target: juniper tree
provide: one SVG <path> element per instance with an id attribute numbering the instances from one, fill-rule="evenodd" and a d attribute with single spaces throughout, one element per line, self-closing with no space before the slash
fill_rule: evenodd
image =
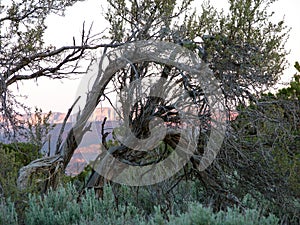
<path id="1" fill-rule="evenodd" d="M 225 142 L 218 157 L 208 169 L 204 171 L 197 170 L 211 127 L 211 110 L 201 85 L 193 80 L 188 72 L 174 66 L 153 61 L 139 62 L 129 62 L 124 67 L 114 71 L 95 96 L 97 100 L 95 106 L 84 108 L 74 128 L 69 133 L 65 141 L 59 156 L 47 160 L 55 164 L 49 167 L 47 163 L 41 164 L 41 168 L 56 168 L 60 164 L 63 171 L 78 145 L 75 141 L 74 130 L 89 128 L 85 124 L 92 110 L 106 98 L 114 106 L 108 93 L 113 91 L 130 103 L 130 96 L 123 95 L 123 90 L 130 87 L 135 81 L 151 77 L 162 78 L 168 81 L 173 90 L 182 91 L 188 93 L 187 99 L 195 104 L 194 112 L 196 112 L 201 133 L 197 142 L 197 151 L 182 171 L 174 176 L 171 187 L 184 178 L 198 179 L 208 195 L 204 203 L 214 205 L 215 209 L 225 208 L 232 204 L 240 204 L 239 200 L 244 193 L 239 193 L 233 176 L 239 177 L 239 182 L 245 180 L 250 183 L 248 187 L 254 188 L 253 192 L 260 192 L 268 199 L 266 186 L 270 184 L 265 182 L 264 175 L 269 177 L 275 174 L 266 172 L 255 179 L 248 179 L 253 175 L 243 173 L 244 167 L 239 167 L 240 162 L 252 164 L 255 160 L 244 156 L 244 136 L 239 134 L 235 129 L 232 114 L 236 107 L 246 107 L 257 103 L 263 94 L 267 90 L 278 81 L 287 65 L 285 58 L 287 54 L 284 45 L 288 37 L 288 30 L 283 21 L 271 22 L 272 13 L 268 12 L 269 6 L 275 1 L 269 0 L 229 0 L 230 6 L 229 13 L 219 12 L 208 3 L 204 3 L 199 10 L 194 11 L 190 9 L 192 1 L 185 1 L 178 3 L 174 1 L 141 1 L 109 0 L 109 7 L 106 14 L 106 19 L 110 22 L 109 34 L 108 38 L 118 45 L 133 43 L 140 41 L 150 41 L 154 42 L 162 41 L 175 44 L 195 53 L 207 64 L 212 71 L 212 78 L 217 80 L 225 100 L 225 105 L 228 112 L 227 116 L 228 126 Z M 145 139 L 151 135 L 149 127 L 151 119 L 155 116 L 161 118 L 170 130 L 176 123 L 179 128 L 182 122 L 179 111 L 174 108 L 172 95 L 165 99 L 149 96 L 127 107 L 123 103 L 123 114 L 125 110 L 129 116 L 129 126 L 136 138 Z M 140 166 L 157 163 L 166 158 L 176 147 L 180 139 L 180 135 L 171 132 L 163 138 L 161 146 L 153 148 L 155 151 L 141 152 L 120 143 L 115 146 L 107 145 L 104 130 L 102 139 L 103 151 L 109 153 L 119 160 L 125 162 L 129 165 Z M 88 187 L 103 185 L 103 178 L 95 170 L 88 183 Z M 30 165 L 21 172 L 26 175 L 26 171 L 31 173 L 36 163 L 42 163 L 42 160 Z M 263 170 L 264 163 L 255 165 Z M 260 157 L 265 151 L 260 151 L 256 157 Z M 278 177 L 274 177 L 271 181 L 275 184 Z M 250 118 L 255 121 L 255 112 Z M 261 185 L 256 187 L 257 182 Z M 259 110 L 254 111 L 259 114 Z"/>

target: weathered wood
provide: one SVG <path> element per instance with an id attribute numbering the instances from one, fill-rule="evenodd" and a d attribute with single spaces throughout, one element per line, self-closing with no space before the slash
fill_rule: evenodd
<path id="1" fill-rule="evenodd" d="M 52 170 L 54 169 L 54 173 L 56 173 L 63 162 L 63 160 L 59 155 L 55 155 L 55 156 L 46 157 L 32 161 L 31 163 L 26 166 L 22 167 L 19 171 L 19 175 L 17 181 L 18 188 L 23 189 L 27 188 L 30 180 L 33 174 L 43 173 L 47 173 Z"/>

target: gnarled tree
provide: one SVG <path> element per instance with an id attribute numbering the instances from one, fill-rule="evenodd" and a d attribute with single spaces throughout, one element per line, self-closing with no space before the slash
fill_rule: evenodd
<path id="1" fill-rule="evenodd" d="M 194 124 L 198 129 L 199 137 L 194 144 L 198 149 L 189 159 L 189 163 L 171 179 L 175 186 L 183 178 L 196 178 L 200 180 L 207 194 L 206 203 L 220 209 L 232 204 L 240 204 L 239 200 L 247 193 L 255 194 L 260 192 L 266 199 L 282 204 L 276 196 L 275 187 L 278 181 L 284 183 L 279 173 L 267 171 L 260 173 L 265 168 L 273 168 L 262 156 L 269 151 L 261 147 L 258 152 L 249 151 L 248 147 L 254 147 L 253 142 L 249 142 L 244 132 L 240 132 L 241 126 L 237 127 L 245 111 L 239 111 L 239 116 L 235 121 L 235 107 L 251 109 L 249 115 L 250 124 L 258 122 L 256 130 L 263 124 L 273 127 L 274 123 L 269 124 L 265 119 L 268 115 L 261 106 L 261 95 L 276 83 L 286 67 L 284 44 L 287 38 L 287 29 L 283 21 L 274 24 L 269 20 L 272 15 L 267 10 L 273 1 L 231 0 L 229 14 L 220 13 L 207 3 L 203 5 L 200 14 L 188 10 L 193 1 L 185 1 L 178 5 L 173 1 L 138 1 L 108 0 L 110 7 L 105 17 L 111 23 L 110 38 L 118 44 L 145 41 L 156 43 L 161 41 L 178 45 L 198 55 L 210 68 L 214 73 L 207 73 L 214 80 L 218 80 L 227 111 L 228 128 L 225 142 L 218 157 L 209 168 L 204 171 L 198 170 L 213 123 L 212 109 L 200 83 L 195 81 L 190 70 L 171 64 L 158 62 L 155 57 L 145 57 L 137 53 L 135 57 L 141 57 L 136 62 L 134 56 L 127 56 L 128 64 L 114 60 L 105 71 L 101 71 L 83 109 L 65 141 L 54 156 L 33 162 L 22 169 L 19 181 L 22 186 L 31 173 L 43 168 L 48 172 L 51 167 L 51 181 L 55 186 L 57 171 L 64 171 L 85 132 L 89 128 L 88 119 L 97 105 L 106 99 L 115 107 L 108 93 L 113 91 L 120 97 L 121 109 L 115 108 L 123 122 L 129 114 L 127 127 L 134 134 L 133 138 L 147 139 L 154 131 L 150 121 L 155 117 L 160 118 L 167 130 L 159 146 L 152 146 L 152 151 L 135 151 L 135 147 L 120 141 L 118 137 L 131 137 L 129 133 L 123 133 L 122 129 L 113 133 L 118 142 L 117 146 L 109 147 L 103 137 L 103 153 L 99 157 L 99 167 L 105 165 L 105 159 L 111 155 L 130 166 L 139 166 L 156 165 L 169 156 L 183 139 L 187 146 L 191 143 L 175 130 L 184 128 L 183 114 L 176 107 L 179 93 L 187 93 L 185 100 L 193 103 L 193 108 L 187 107 L 182 110 L 186 117 L 193 113 Z M 100 185 L 100 193 L 104 178 L 95 167 L 87 186 L 92 187 Z M 146 80 L 142 87 L 148 87 L 145 92 L 148 96 L 137 97 L 139 93 L 136 84 L 142 80 Z M 167 97 L 151 96 L 153 89 L 169 91 Z M 263 146 L 261 133 L 259 133 L 256 145 Z M 243 186 L 243 181 L 247 186 L 246 192 L 240 191 L 238 185 Z M 114 180 L 110 171 L 105 171 L 105 177 Z M 159 86 L 162 80 L 166 81 L 167 86 Z M 288 121 L 280 119 L 279 126 Z M 258 115 L 263 115 L 262 122 L 258 120 Z M 285 185 L 276 187 L 284 191 Z M 123 172 L 124 168 L 119 167 L 117 171 Z M 248 132 L 252 132 L 252 126 L 248 127 Z M 249 175 L 249 171 L 256 172 Z M 273 134 L 266 132 L 267 136 Z"/>

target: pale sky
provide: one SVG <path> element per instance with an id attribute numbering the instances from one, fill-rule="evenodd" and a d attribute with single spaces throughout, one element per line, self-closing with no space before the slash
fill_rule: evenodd
<path id="1" fill-rule="evenodd" d="M 93 21 L 94 33 L 97 33 L 102 31 L 108 27 L 107 23 L 104 19 L 102 14 L 103 10 L 102 7 L 105 8 L 106 2 L 97 0 L 88 0 L 77 3 L 74 6 L 67 8 L 65 17 L 53 16 L 47 17 L 48 28 L 45 34 L 45 39 L 46 43 L 50 43 L 59 47 L 65 45 L 72 45 L 73 40 L 73 36 L 80 38 L 80 33 L 83 21 L 85 21 L 86 25 L 90 25 Z M 19 90 L 22 95 L 28 95 L 27 99 L 20 100 L 27 105 L 32 107 L 37 106 L 43 109 L 44 113 L 50 111 L 55 112 L 66 112 L 74 102 L 77 90 L 80 83 L 80 79 L 74 80 L 51 80 L 44 78 L 38 80 L 37 84 L 31 81 L 26 81 L 18 84 Z M 278 0 L 270 9 L 275 12 L 274 18 L 274 22 L 278 22 L 285 16 L 286 25 L 292 28 L 289 39 L 285 47 L 292 52 L 290 54 L 287 58 L 290 64 L 290 68 L 285 71 L 285 76 L 283 80 L 287 83 L 296 71 L 293 67 L 295 61 L 300 61 L 300 17 L 299 13 L 300 5 L 300 0 Z M 228 8 L 227 0 L 211 0 L 211 4 L 219 9 L 224 8 L 225 12 Z M 202 0 L 195 0 L 199 6 L 201 1 Z"/>

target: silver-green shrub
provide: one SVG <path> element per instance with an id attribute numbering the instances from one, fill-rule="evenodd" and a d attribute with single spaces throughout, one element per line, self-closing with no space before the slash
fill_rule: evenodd
<path id="1" fill-rule="evenodd" d="M 25 214 L 25 225 L 52 225 L 56 224 L 63 225 L 111 225 L 133 224 L 148 225 L 163 225 L 167 224 L 172 225 L 192 225 L 196 224 L 201 225 L 251 225 L 277 225 L 279 220 L 273 215 L 265 216 L 257 209 L 249 209 L 241 210 L 238 208 L 229 208 L 225 211 L 220 211 L 215 213 L 209 208 L 205 207 L 198 202 L 186 202 L 187 210 L 179 212 L 179 211 L 165 213 L 162 205 L 155 206 L 151 205 L 153 208 L 152 213 L 148 214 L 137 203 L 134 198 L 130 197 L 131 193 L 124 186 L 118 190 L 123 192 L 123 196 L 119 200 L 119 204 L 116 204 L 114 193 L 109 185 L 104 187 L 104 199 L 97 199 L 93 191 L 87 191 L 85 195 L 81 197 L 78 203 L 79 196 L 74 186 L 69 185 L 65 188 L 61 187 L 55 191 L 51 190 L 48 194 L 42 197 L 38 195 L 31 195 L 29 198 L 29 204 Z M 10 218 L 17 218 L 12 204 L 10 209 L 8 204 L 5 209 L 11 214 Z M 17 224 L 15 223 L 4 223 L 7 224 Z M 124 200 L 128 197 L 127 201 Z"/>
<path id="2" fill-rule="evenodd" d="M 14 203 L 11 202 L 10 199 L 5 200 L 5 199 L 0 198 L 0 224 L 7 225 L 14 225 L 18 224 L 18 218 L 16 210 L 14 206 Z"/>

